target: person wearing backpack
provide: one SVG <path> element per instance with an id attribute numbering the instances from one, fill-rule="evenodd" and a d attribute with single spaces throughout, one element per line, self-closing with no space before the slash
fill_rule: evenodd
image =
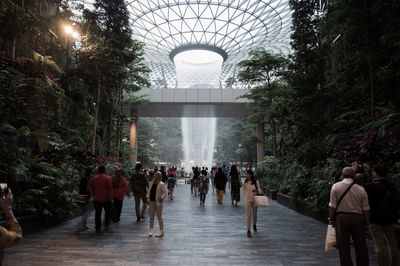
<path id="1" fill-rule="evenodd" d="M 170 199 L 173 200 L 174 189 L 176 186 L 176 179 L 174 175 L 174 173 L 170 173 L 169 176 L 167 183 L 168 191 L 169 189 L 168 195 L 170 195 Z"/>
<path id="2" fill-rule="evenodd" d="M 365 185 L 365 189 L 367 192 L 371 210 L 370 211 L 371 235 L 373 239 L 378 262 L 379 266 L 399 266 L 398 246 L 394 230 L 394 224 L 399 217 L 399 205 L 397 189 L 396 185 L 386 179 L 387 173 L 387 169 L 380 165 L 378 165 L 372 168 L 373 182 Z M 390 252 L 388 252 L 388 247 L 390 248 Z"/>
<path id="3" fill-rule="evenodd" d="M 206 196 L 207 192 L 208 194 L 209 186 L 209 179 L 207 176 L 207 172 L 206 170 L 202 170 L 201 173 L 199 180 L 200 178 L 199 194 L 200 192 L 200 205 L 203 205 L 204 207 Z"/>

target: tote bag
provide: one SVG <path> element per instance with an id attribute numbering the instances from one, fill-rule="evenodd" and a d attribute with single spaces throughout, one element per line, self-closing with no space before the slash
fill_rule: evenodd
<path id="1" fill-rule="evenodd" d="M 336 249 L 336 234 L 335 229 L 332 225 L 328 225 L 326 238 L 325 245 L 325 249 L 326 251 L 334 249 Z"/>
<path id="2" fill-rule="evenodd" d="M 265 196 L 254 196 L 255 204 L 256 207 L 265 207 L 269 205 L 268 198 Z"/>

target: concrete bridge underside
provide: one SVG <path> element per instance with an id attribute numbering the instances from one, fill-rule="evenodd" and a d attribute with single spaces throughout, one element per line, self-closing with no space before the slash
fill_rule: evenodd
<path id="1" fill-rule="evenodd" d="M 149 101 L 149 103 L 140 105 L 133 105 L 129 106 L 127 111 L 140 117 L 226 117 L 247 117 L 248 113 L 246 104 L 249 100 L 238 98 L 247 92 L 247 90 L 225 89 L 143 89 L 134 96 L 142 96 Z"/>

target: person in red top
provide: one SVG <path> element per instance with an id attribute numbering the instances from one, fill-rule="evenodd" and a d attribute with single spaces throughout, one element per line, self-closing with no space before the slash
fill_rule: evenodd
<path id="1" fill-rule="evenodd" d="M 168 176 L 169 177 L 174 176 L 172 177 L 176 178 L 175 170 L 174 167 L 173 167 L 169 169 Z"/>
<path id="2" fill-rule="evenodd" d="M 104 166 L 99 166 L 98 170 L 99 174 L 89 180 L 87 187 L 89 193 L 93 195 L 93 199 L 95 210 L 95 221 L 96 233 L 100 233 L 101 225 L 101 219 L 102 209 L 105 208 L 105 229 L 108 230 L 111 217 L 111 208 L 113 201 L 113 195 L 112 182 L 111 177 L 106 175 L 106 171 Z"/>
<path id="3" fill-rule="evenodd" d="M 117 168 L 112 178 L 113 192 L 114 206 L 116 213 L 115 212 L 114 222 L 119 222 L 122 209 L 124 196 L 127 195 L 130 199 L 130 192 L 129 187 L 127 183 L 127 181 L 123 176 L 123 171 L 121 168 Z"/>

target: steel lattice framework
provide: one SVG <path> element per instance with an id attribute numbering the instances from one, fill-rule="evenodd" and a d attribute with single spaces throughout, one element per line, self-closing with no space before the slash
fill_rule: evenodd
<path id="1" fill-rule="evenodd" d="M 290 54 L 291 12 L 288 0 L 210 0 L 204 1 L 198 0 L 174 1 L 160 0 L 138 0 L 136 1 L 127 1 L 130 13 L 133 32 L 135 38 L 145 43 L 146 57 L 147 64 L 153 71 L 151 75 L 153 86 L 158 87 L 176 87 L 176 76 L 174 64 L 170 58 L 171 52 L 187 47 L 214 47 L 225 52 L 227 56 L 222 68 L 220 80 L 221 87 L 225 87 L 226 80 L 236 76 L 237 72 L 236 68 L 237 62 L 246 58 L 249 51 L 257 47 L 263 47 L 272 52 Z"/>

